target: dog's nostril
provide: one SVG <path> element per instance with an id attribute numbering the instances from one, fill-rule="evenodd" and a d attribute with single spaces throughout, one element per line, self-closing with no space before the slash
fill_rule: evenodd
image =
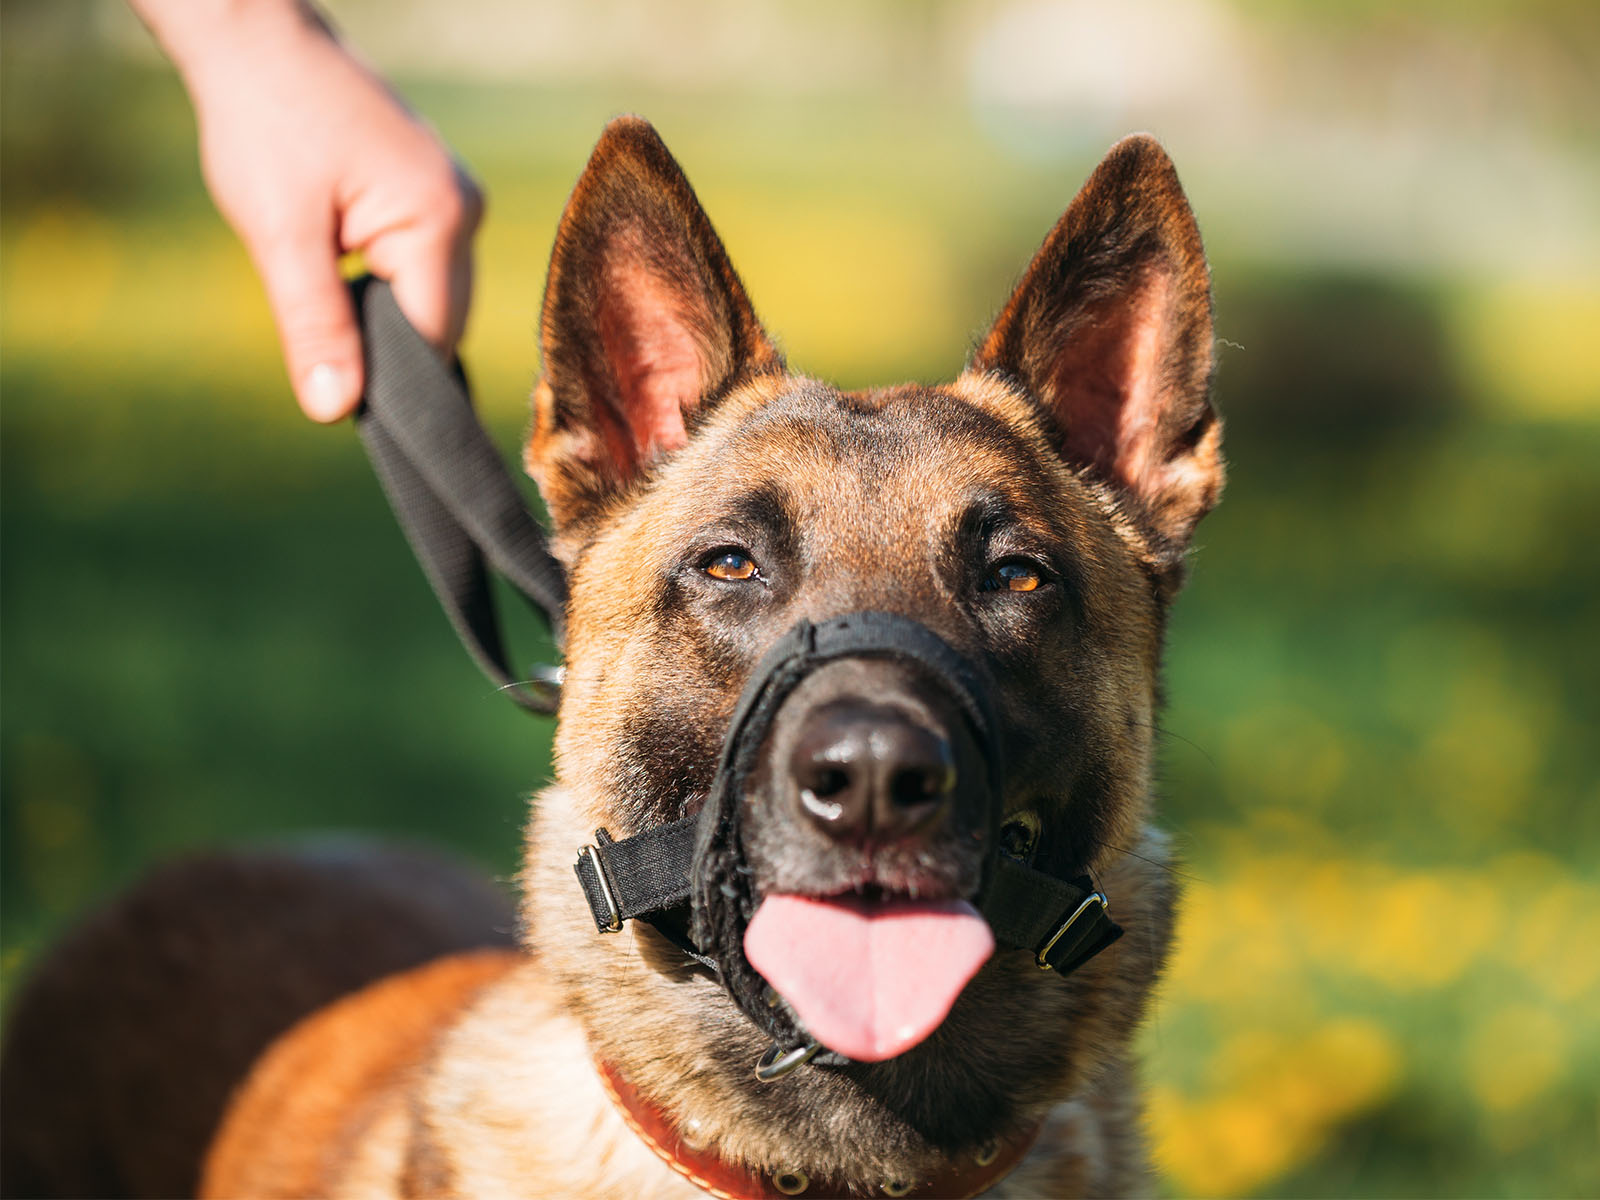
<path id="1" fill-rule="evenodd" d="M 802 789 L 800 793 L 801 802 L 806 811 L 825 823 L 833 823 L 839 821 L 844 814 L 844 803 L 823 799 L 815 792 L 809 789 Z"/>
<path id="2" fill-rule="evenodd" d="M 941 764 L 909 767 L 894 773 L 890 781 L 889 791 L 891 803 L 898 808 L 910 808 L 937 800 L 953 789 L 956 775 L 952 766 Z"/>
<path id="3" fill-rule="evenodd" d="M 796 774 L 801 804 L 810 815 L 826 824 L 836 823 L 843 817 L 853 780 L 849 770 L 836 766 L 813 763 Z"/>
<path id="4" fill-rule="evenodd" d="M 850 784 L 850 776 L 846 771 L 836 768 L 821 768 L 814 773 L 806 790 L 818 798 L 826 800 L 845 790 Z"/>

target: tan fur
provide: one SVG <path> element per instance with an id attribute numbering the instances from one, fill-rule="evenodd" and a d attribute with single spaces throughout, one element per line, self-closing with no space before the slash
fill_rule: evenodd
<path id="1" fill-rule="evenodd" d="M 413 1085 L 416 1069 L 427 1062 L 441 1030 L 477 992 L 515 967 L 522 957 L 511 951 L 480 951 L 446 958 L 369 986 L 306 1019 L 275 1042 L 233 1099 L 203 1169 L 200 1193 L 210 1197 L 394 1194 L 410 1133 L 407 1089 Z"/>

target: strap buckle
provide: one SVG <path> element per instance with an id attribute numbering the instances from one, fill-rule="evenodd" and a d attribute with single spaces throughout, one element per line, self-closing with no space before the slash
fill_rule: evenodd
<path id="1" fill-rule="evenodd" d="M 1074 925 L 1093 905 L 1098 904 L 1103 914 L 1109 914 L 1109 903 L 1104 894 L 1095 890 L 1087 896 L 1066 919 L 1036 954 L 1036 963 L 1040 970 L 1054 970 L 1053 966 L 1048 960 L 1049 953 Z"/>
<path id="2" fill-rule="evenodd" d="M 608 876 L 605 869 L 603 857 L 595 845 L 585 844 L 578 851 L 580 862 L 586 860 L 592 868 L 603 898 L 607 907 L 609 919 L 601 928 L 602 932 L 619 932 L 622 927 L 622 917 Z M 596 913 L 597 923 L 600 914 Z"/>

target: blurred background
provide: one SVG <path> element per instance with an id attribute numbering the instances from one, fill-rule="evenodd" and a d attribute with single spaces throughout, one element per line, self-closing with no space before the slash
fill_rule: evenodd
<path id="1" fill-rule="evenodd" d="M 537 366 L 533 327 L 559 208 L 605 118 L 630 109 L 654 119 L 701 193 L 766 320 L 798 368 L 850 385 L 952 377 L 1047 229 L 1110 142 L 1136 128 L 1156 132 L 1175 157 L 1213 256 L 1231 484 L 1205 525 L 1172 630 L 1161 782 L 1163 819 L 1181 845 L 1187 889 L 1176 960 L 1145 1036 L 1150 1124 L 1171 1195 L 1594 1195 L 1600 1188 L 1600 55 L 1600 8 L 1590 0 L 1115 0 L 830 0 L 760 5 L 734 0 L 348 0 L 327 9 L 471 164 L 489 193 L 476 305 L 464 351 L 486 421 L 511 456 Z M 325 828 L 376 830 L 444 844 L 509 876 L 527 795 L 547 777 L 550 728 L 495 696 L 455 643 L 385 508 L 352 433 L 298 417 L 255 276 L 201 189 L 191 115 L 177 81 L 120 2 L 9 0 L 0 6 L 0 548 L 4 987 L 82 907 L 181 848 Z M 535 623 L 520 622 L 523 657 L 547 657 Z"/>

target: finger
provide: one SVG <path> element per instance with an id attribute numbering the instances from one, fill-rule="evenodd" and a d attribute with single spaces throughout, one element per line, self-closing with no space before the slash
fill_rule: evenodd
<path id="1" fill-rule="evenodd" d="M 451 247 L 412 238 L 389 246 L 385 254 L 367 254 L 375 272 L 388 277 L 398 306 L 409 322 L 423 337 L 446 357 L 452 353 L 464 327 L 471 280 L 470 251 L 457 252 Z"/>
<path id="2" fill-rule="evenodd" d="M 373 271 L 389 279 L 401 311 L 417 331 L 446 357 L 453 353 L 464 329 L 470 303 L 473 274 L 472 239 L 481 215 L 482 199 L 468 180 L 461 178 L 454 196 L 433 208 L 433 220 L 426 228 L 410 227 L 385 234 L 364 249 Z"/>
<path id="3" fill-rule="evenodd" d="M 306 415 L 320 422 L 334 422 L 347 416 L 357 407 L 364 383 L 360 338 L 346 284 L 341 277 L 331 231 L 323 235 L 313 230 L 278 237 L 263 245 L 256 257 L 280 335 L 291 384 Z"/>

